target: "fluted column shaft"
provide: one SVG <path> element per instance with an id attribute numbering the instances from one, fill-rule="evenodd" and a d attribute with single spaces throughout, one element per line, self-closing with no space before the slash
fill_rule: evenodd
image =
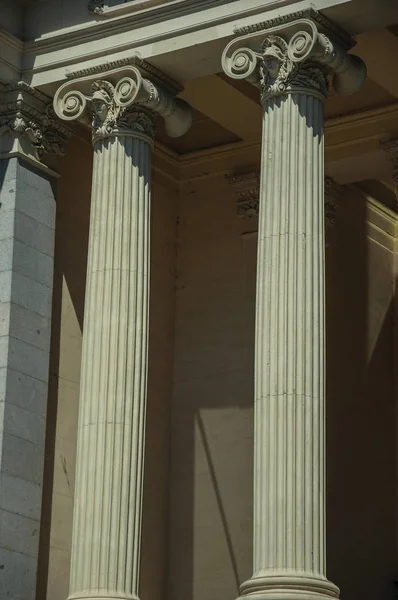
<path id="1" fill-rule="evenodd" d="M 263 109 L 262 156 L 259 209 L 255 350 L 254 500 L 254 574 L 241 588 L 241 595 L 276 600 L 322 600 L 339 597 L 339 589 L 326 579 L 325 532 L 325 304 L 324 263 L 324 177 L 323 104 L 328 94 L 330 72 L 334 73 L 333 86 L 339 93 L 352 94 L 360 88 L 366 76 L 366 68 L 360 58 L 347 53 L 354 43 L 345 33 L 311 9 L 235 30 L 241 35 L 226 46 L 222 58 L 223 69 L 232 79 L 247 79 L 260 90 Z"/>
<path id="2" fill-rule="evenodd" d="M 322 99 L 303 93 L 268 98 L 264 105 L 260 202 L 258 237 L 255 367 L 254 569 L 254 578 L 280 578 L 279 586 L 284 587 L 283 579 L 302 578 L 305 591 L 305 579 L 314 577 L 321 580 L 325 577 L 324 422 L 325 389 L 324 370 L 324 331 L 325 327 L 324 276 L 323 106 Z M 273 582 L 263 581 L 266 588 Z"/>
<path id="3" fill-rule="evenodd" d="M 77 459 L 70 590 L 70 598 L 132 599 L 138 596 L 143 473 L 144 438 L 147 372 L 149 265 L 151 148 L 147 141 L 133 136 L 118 135 L 95 142 L 82 360 Z"/>
<path id="4" fill-rule="evenodd" d="M 102 66 L 99 73 L 81 73 L 65 82 L 57 91 L 53 101 L 55 113 L 65 121 L 79 121 L 92 127 L 94 157 L 82 361 L 70 586 L 69 599 L 114 600 L 134 600 L 138 598 L 140 559 L 144 442 L 147 380 L 150 225 L 150 198 L 151 152 L 155 135 L 155 113 L 164 117 L 166 133 L 173 137 L 183 136 L 192 123 L 191 106 L 174 96 L 182 87 L 154 67 L 134 57 L 130 64 Z"/>

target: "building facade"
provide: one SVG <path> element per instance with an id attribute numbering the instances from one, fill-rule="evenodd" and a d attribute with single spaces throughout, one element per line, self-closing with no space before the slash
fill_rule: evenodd
<path id="1" fill-rule="evenodd" d="M 396 279 L 398 271 L 398 7 L 394 0 L 122 0 L 5 0 L 0 5 L 0 594 L 1 600 L 224 600 L 241 597 L 280 600 L 340 598 L 393 600 L 398 594 L 398 511 L 397 380 L 398 346 Z"/>

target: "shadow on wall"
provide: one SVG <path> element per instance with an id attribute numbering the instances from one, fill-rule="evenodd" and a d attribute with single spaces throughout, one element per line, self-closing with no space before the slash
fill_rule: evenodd
<path id="1" fill-rule="evenodd" d="M 62 161 L 57 201 L 55 265 L 51 351 L 42 514 L 42 520 L 36 597 L 42 599 L 65 600 L 68 596 L 77 434 L 81 350 L 86 276 L 93 150 L 90 142 L 85 144 L 73 137 L 69 143 L 68 153 Z M 141 567 L 141 600 L 161 600 L 166 583 L 166 558 L 168 494 L 169 399 L 171 384 L 171 369 L 174 326 L 174 277 L 175 255 L 176 199 L 154 184 L 152 204 L 151 290 L 149 350 L 149 371 L 145 463 L 142 556 Z"/>
<path id="2" fill-rule="evenodd" d="M 177 196 L 157 183 L 156 176 L 152 187 L 151 239 L 151 280 L 149 332 L 147 412 L 146 417 L 142 536 L 140 579 L 140 600 L 164 600 L 167 582 L 168 548 L 169 471 L 170 419 L 170 397 L 171 393 L 174 332 Z"/>
<path id="3" fill-rule="evenodd" d="M 392 596 L 392 587 L 395 574 L 395 518 L 393 339 L 393 307 L 392 302 L 393 280 L 392 254 L 381 245 L 367 238 L 366 207 L 364 199 L 349 190 L 340 204 L 331 247 L 327 251 L 326 293 L 327 303 L 327 555 L 328 577 L 341 588 L 341 597 L 356 600 L 389 600 Z"/>
<path id="4" fill-rule="evenodd" d="M 54 600 L 66 600 L 68 589 L 76 445 L 81 336 L 83 323 L 90 203 L 92 148 L 90 144 L 83 144 L 76 138 L 71 138 L 67 154 L 60 162 L 60 175 L 57 192 L 57 203 L 52 327 L 49 386 L 41 527 L 36 598 L 50 598 Z"/>
<path id="5" fill-rule="evenodd" d="M 239 584 L 252 575 L 253 364 L 256 233 L 240 237 L 233 199 L 218 179 L 212 178 L 207 182 L 188 184 L 184 190 L 181 214 L 172 423 L 169 598 L 175 600 L 230 600 L 237 597 Z M 342 597 L 354 600 L 390 600 L 392 582 L 396 575 L 394 387 L 393 382 L 392 253 L 369 237 L 365 201 L 352 191 L 348 191 L 341 203 L 327 256 L 327 551 L 328 577 L 341 588 Z"/>
<path id="6" fill-rule="evenodd" d="M 160 240 L 152 254 L 152 288 L 147 453 L 144 496 L 142 587 L 141 600 L 161 599 L 169 570 L 169 596 L 175 600 L 230 600 L 238 595 L 238 584 L 251 576 L 252 547 L 253 389 L 255 265 L 256 237 L 241 238 L 234 203 L 223 183 L 211 180 L 185 196 L 180 237 L 184 252 L 180 252 L 177 297 L 178 310 L 171 434 L 171 475 L 168 470 L 169 391 L 174 302 L 174 210 L 169 209 L 171 199 L 158 195 L 155 202 L 153 239 Z M 328 577 L 342 588 L 342 596 L 355 600 L 390 600 L 390 586 L 395 575 L 395 510 L 392 267 L 390 252 L 367 238 L 366 205 L 359 198 L 347 195 L 341 205 L 327 258 L 327 513 Z M 50 381 L 37 597 L 66 600 L 68 589 L 79 376 L 80 350 L 85 285 L 92 149 L 73 140 L 62 166 L 63 175 L 58 192 Z M 170 527 L 167 533 L 167 490 L 170 481 Z"/>
<path id="7" fill-rule="evenodd" d="M 251 575 L 252 549 L 253 457 L 253 387 L 254 307 L 252 289 L 248 293 L 248 281 L 255 283 L 251 267 L 255 265 L 256 239 L 242 241 L 234 200 L 224 178 L 218 176 L 184 185 L 181 196 L 176 301 L 176 328 L 171 430 L 169 585 L 168 598 L 175 600 L 228 600 L 238 597 L 240 583 Z"/>

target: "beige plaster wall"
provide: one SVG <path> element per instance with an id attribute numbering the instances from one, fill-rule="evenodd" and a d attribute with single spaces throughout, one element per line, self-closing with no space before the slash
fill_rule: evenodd
<path id="1" fill-rule="evenodd" d="M 394 443 L 394 374 L 393 271 L 394 253 L 388 249 L 390 239 L 388 235 L 380 236 L 380 229 L 373 225 L 374 218 L 363 199 L 350 192 L 342 201 L 327 260 L 327 382 L 327 432 L 328 482 L 327 493 L 328 557 L 329 575 L 342 589 L 343 597 L 357 599 L 392 598 L 397 561 L 395 532 L 396 524 L 396 505 Z"/>
<path id="2" fill-rule="evenodd" d="M 78 402 L 89 219 L 92 160 L 92 145 L 72 137 L 67 155 L 62 162 L 57 198 L 57 211 L 53 319 L 44 495 L 37 597 L 41 599 L 66 600 L 68 593 L 76 449 Z M 171 388 L 171 365 L 173 350 L 174 320 L 175 242 L 177 195 L 158 184 L 155 175 L 152 206 L 152 234 L 149 375 L 143 529 L 141 600 L 161 600 L 166 582 L 166 551 L 168 524 L 169 407 Z"/>
<path id="3" fill-rule="evenodd" d="M 172 411 L 170 546 L 169 599 L 177 600 L 237 598 L 238 583 L 251 575 L 252 527 L 253 348 L 254 316 L 253 308 L 255 244 L 252 238 L 242 238 L 242 223 L 236 215 L 235 204 L 223 176 L 198 180 L 184 185 L 181 191 L 180 208 L 174 376 Z"/>
<path id="4" fill-rule="evenodd" d="M 40 552 L 37 591 L 37 597 L 55 600 L 65 600 L 68 590 L 75 470 L 78 403 L 87 253 L 92 159 L 92 147 L 73 137 L 69 143 L 67 156 L 60 161 L 60 177 L 57 189 L 57 201 L 54 280 L 53 309 L 46 447 Z"/>
<path id="5" fill-rule="evenodd" d="M 252 527 L 253 359 L 256 244 L 256 222 L 237 218 L 234 198 L 221 174 L 185 184 L 181 191 L 179 220 L 174 377 L 172 412 L 169 598 L 175 600 L 230 600 L 238 595 L 238 584 L 252 574 Z M 396 565 L 395 518 L 393 343 L 392 300 L 393 284 L 393 253 L 374 240 L 364 199 L 350 190 L 343 200 L 327 254 L 328 402 L 327 416 L 328 454 L 328 561 L 330 578 L 342 587 L 342 598 L 366 600 L 390 598 Z"/>
<path id="6" fill-rule="evenodd" d="M 251 575 L 252 531 L 253 356 L 256 247 L 256 221 L 237 218 L 234 198 L 221 174 L 182 185 L 178 206 L 177 193 L 159 184 L 168 181 L 156 172 L 153 199 L 150 359 L 142 561 L 141 600 L 161 600 L 167 594 L 174 600 L 230 600 L 238 595 L 238 584 Z M 389 598 L 396 561 L 396 495 L 394 422 L 393 333 L 392 304 L 394 255 L 378 229 L 371 226 L 363 197 L 350 190 L 342 202 L 327 252 L 328 402 L 328 561 L 330 578 L 342 587 L 343 597 L 365 600 Z M 63 161 L 58 193 L 52 348 L 45 477 L 37 598 L 65 600 L 68 590 L 79 382 L 91 176 L 91 146 L 73 138 L 67 156 Z"/>

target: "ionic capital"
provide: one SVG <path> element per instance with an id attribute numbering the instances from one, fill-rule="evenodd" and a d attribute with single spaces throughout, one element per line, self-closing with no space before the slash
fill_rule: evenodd
<path id="1" fill-rule="evenodd" d="M 360 88 L 366 77 L 366 67 L 361 59 L 346 52 L 356 43 L 352 39 L 317 12 L 311 9 L 254 25 L 235 29 L 239 35 L 226 46 L 222 56 L 222 66 L 225 73 L 233 79 L 246 79 L 260 89 L 263 104 L 270 97 L 291 93 L 302 92 L 325 99 L 328 92 L 328 74 L 333 73 L 333 86 L 338 93 L 353 94 Z"/>
<path id="2" fill-rule="evenodd" d="M 51 99 L 39 91 L 24 82 L 20 81 L 15 83 L 0 83 L 0 135 L 8 134 L 16 138 L 22 138 L 31 148 L 31 154 L 40 162 L 46 154 L 61 155 L 65 154 L 67 141 L 70 133 L 63 123 L 59 122 L 53 111 Z"/>
<path id="3" fill-rule="evenodd" d="M 155 77 L 145 78 L 145 68 L 136 66 L 137 60 L 112 69 L 108 64 L 108 70 L 75 76 L 59 88 L 54 97 L 54 110 L 59 117 L 67 121 L 79 121 L 92 126 L 93 142 L 103 138 L 121 135 L 129 135 L 141 138 L 153 144 L 155 133 L 155 117 L 157 113 L 164 118 L 166 131 L 170 137 L 179 137 L 189 129 L 192 121 L 191 107 L 184 100 L 174 98 L 176 89 L 169 85 L 170 80 L 159 81 L 157 70 L 151 67 L 151 74 L 155 73 Z"/>

